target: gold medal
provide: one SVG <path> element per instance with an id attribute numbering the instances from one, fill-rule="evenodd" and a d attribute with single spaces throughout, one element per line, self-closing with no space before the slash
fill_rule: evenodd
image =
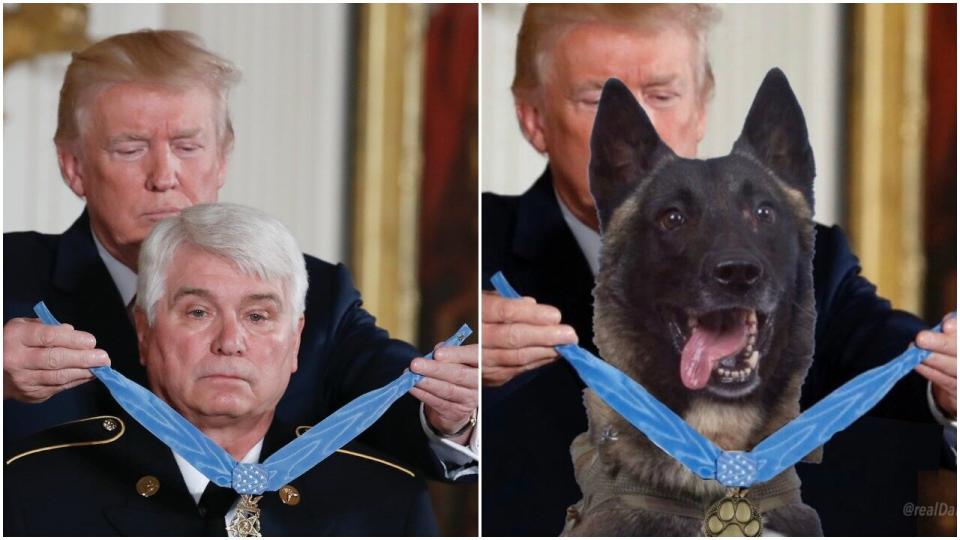
<path id="1" fill-rule="evenodd" d="M 236 511 L 236 513 L 227 528 L 228 533 L 233 536 L 238 537 L 261 537 L 260 522 L 260 509 L 256 506 L 262 496 L 241 495 Z"/>
<path id="2" fill-rule="evenodd" d="M 757 537 L 762 535 L 761 515 L 758 508 L 746 498 L 746 490 L 742 491 L 738 489 L 722 499 L 714 503 L 706 512 L 703 531 L 706 536 L 738 536 Z"/>

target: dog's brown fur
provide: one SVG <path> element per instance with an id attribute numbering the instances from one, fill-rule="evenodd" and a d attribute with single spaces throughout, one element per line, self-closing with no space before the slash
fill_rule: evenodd
<path id="1" fill-rule="evenodd" d="M 602 357 L 635 380 L 723 450 L 749 450 L 799 414 L 800 389 L 812 359 L 815 319 L 812 279 L 813 230 L 812 215 L 812 156 L 800 152 L 799 160 L 809 159 L 809 173 L 801 185 L 785 180 L 796 168 L 787 152 L 779 147 L 765 147 L 749 129 L 763 118 L 764 108 L 780 105 L 760 103 L 759 120 L 751 115 L 733 155 L 721 159 L 742 160 L 731 166 L 747 168 L 750 174 L 766 175 L 780 194 L 780 209 L 788 209 L 796 225 L 794 238 L 782 240 L 795 242 L 797 257 L 788 273 L 796 274 L 780 287 L 784 300 L 777 305 L 770 344 L 760 364 L 761 385 L 749 395 L 726 401 L 701 392 L 689 391 L 668 378 L 678 378 L 676 365 L 656 332 L 638 321 L 638 304 L 631 299 L 624 271 L 626 249 L 636 249 L 636 222 L 653 183 L 669 181 L 658 177 L 674 161 L 685 161 L 660 148 L 646 159 L 651 164 L 646 176 L 638 174 L 627 195 L 607 196 L 604 176 L 625 175 L 623 161 L 615 159 L 614 173 L 596 161 L 600 153 L 617 151 L 596 147 L 600 122 L 605 122 L 603 98 L 594 131 L 594 159 L 591 163 L 591 181 L 601 218 L 603 244 L 594 297 L 595 342 Z M 592 392 L 587 389 L 584 399 L 589 421 L 588 432 L 576 442 L 594 450 L 608 481 L 616 479 L 688 500 L 702 501 L 706 505 L 725 496 L 729 491 L 715 481 L 701 479 L 656 446 Z M 619 497 L 584 491 L 584 499 L 570 509 L 564 535 L 701 535 L 703 520 L 653 513 L 626 503 Z M 790 504 L 764 514 L 764 527 L 786 534 L 822 535 L 816 513 L 804 504 Z M 796 102 L 784 78 L 773 82 L 774 93 L 789 92 L 789 96 L 774 96 Z M 770 96 L 766 79 L 754 105 Z M 801 124 L 802 144 L 807 145 L 805 128 Z"/>

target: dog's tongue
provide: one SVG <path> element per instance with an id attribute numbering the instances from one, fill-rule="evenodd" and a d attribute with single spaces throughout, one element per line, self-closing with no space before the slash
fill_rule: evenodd
<path id="1" fill-rule="evenodd" d="M 697 326 L 682 350 L 680 366 L 681 379 L 686 387 L 693 390 L 702 389 L 707 383 L 711 373 L 719 360 L 741 350 L 746 345 L 747 335 L 747 328 L 742 319 L 738 317 L 739 322 L 726 328 L 709 328 L 702 324 Z"/>

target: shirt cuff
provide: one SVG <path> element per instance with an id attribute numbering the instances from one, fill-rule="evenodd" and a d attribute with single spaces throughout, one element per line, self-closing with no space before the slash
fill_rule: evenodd
<path id="1" fill-rule="evenodd" d="M 956 428 L 957 424 L 956 419 L 952 420 L 947 418 L 934 399 L 932 392 L 932 383 L 928 381 L 926 394 L 927 396 L 927 402 L 932 414 L 937 422 L 942 425 Z"/>
<path id="2" fill-rule="evenodd" d="M 427 437 L 429 446 L 439 460 L 444 470 L 444 475 L 447 480 L 455 480 L 465 476 L 478 474 L 480 441 L 479 431 L 479 416 L 477 423 L 474 427 L 467 446 L 461 445 L 442 437 L 435 433 L 426 420 L 423 402 L 419 409 L 420 423 Z"/>
<path id="3" fill-rule="evenodd" d="M 927 401 L 931 412 L 937 422 L 943 426 L 943 436 L 947 446 L 951 449 L 955 457 L 957 452 L 957 444 L 956 440 L 957 430 L 957 422 L 946 417 L 944 413 L 940 409 L 935 400 L 932 393 L 932 383 L 928 381 L 927 390 Z"/>

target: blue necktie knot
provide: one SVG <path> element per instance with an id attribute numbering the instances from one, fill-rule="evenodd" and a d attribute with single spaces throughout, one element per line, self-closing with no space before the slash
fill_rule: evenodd
<path id="1" fill-rule="evenodd" d="M 752 485 L 756 481 L 757 473 L 757 465 L 756 461 L 752 455 L 746 452 L 738 451 L 724 451 L 717 457 L 716 479 L 722 484 L 728 487 L 743 487 Z"/>
<path id="2" fill-rule="evenodd" d="M 238 494 L 255 495 L 265 492 L 267 485 L 267 474 L 265 469 L 261 464 L 257 464 L 238 463 L 233 471 L 232 487 Z"/>

